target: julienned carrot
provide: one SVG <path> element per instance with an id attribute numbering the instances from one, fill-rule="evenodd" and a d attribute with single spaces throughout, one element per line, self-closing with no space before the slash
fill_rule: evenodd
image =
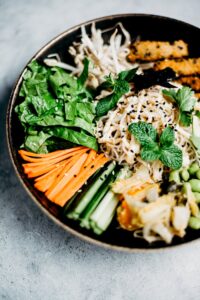
<path id="1" fill-rule="evenodd" d="M 87 158 L 87 154 L 85 154 L 81 156 L 73 166 L 67 173 L 66 172 L 64 176 L 62 179 L 51 192 L 52 193 L 48 194 L 48 199 L 52 200 L 56 199 L 57 196 L 66 186 L 74 177 L 78 175 L 82 166 Z"/>
<path id="2" fill-rule="evenodd" d="M 66 187 L 58 194 L 56 196 L 52 201 L 61 206 L 64 206 L 67 201 L 80 189 L 89 178 L 90 177 L 101 167 L 107 162 L 110 160 L 103 155 L 105 154 L 101 154 L 96 158 L 95 162 L 92 161 L 76 178 L 72 179 Z"/>
<path id="3" fill-rule="evenodd" d="M 84 147 L 76 147 L 74 148 L 63 150 L 54 151 L 54 152 L 46 154 L 37 154 L 23 150 L 19 150 L 18 152 L 22 158 L 26 161 L 31 162 L 45 162 L 56 158 L 61 157 L 66 154 L 69 153 L 73 154 L 74 152 L 81 151 L 84 149 L 90 150 L 88 148 Z M 32 157 L 33 156 L 35 157 Z"/>
<path id="4" fill-rule="evenodd" d="M 93 150 L 90 150 L 90 151 L 87 158 L 80 171 L 80 172 L 85 168 L 86 168 L 89 163 L 94 160 L 97 154 L 95 150 L 91 149 Z"/>
<path id="5" fill-rule="evenodd" d="M 96 151 L 82 146 L 65 150 L 60 150 L 47 154 L 37 154 L 20 149 L 19 153 L 24 160 L 29 162 L 24 164 L 23 163 L 24 171 L 30 179 L 35 177 L 35 187 L 39 190 L 45 193 L 45 194 L 49 200 L 63 207 L 67 201 L 81 188 L 88 179 L 91 176 L 109 160 L 102 154 L 98 155 Z"/>
<path id="6" fill-rule="evenodd" d="M 26 169 L 26 171 L 31 170 L 34 168 L 38 168 L 38 169 L 43 166 L 44 166 L 48 163 L 49 166 L 60 162 L 77 154 L 81 154 L 87 152 L 85 151 L 89 151 L 86 149 L 88 148 L 84 149 L 71 153 L 68 153 L 60 157 L 55 157 L 57 158 L 46 160 L 48 161 L 42 161 L 39 159 L 38 158 L 38 162 L 32 162 L 24 164 L 23 165 Z"/>
<path id="7" fill-rule="evenodd" d="M 58 150 L 50 153 L 44 154 L 39 154 L 31 152 L 24 150 L 19 150 L 18 153 L 22 156 L 36 157 L 41 158 L 49 158 L 53 156 L 54 157 L 55 157 L 65 154 L 65 153 L 72 152 L 76 150 L 85 148 L 89 149 L 87 147 L 79 146 L 81 147 L 76 147 L 68 149 L 62 150 Z"/>
<path id="8" fill-rule="evenodd" d="M 65 175 L 73 166 L 80 157 L 82 155 L 77 155 L 73 157 L 65 166 L 62 170 L 59 175 L 56 179 L 52 185 L 48 190 L 46 194 L 47 198 L 49 195 L 54 189 L 57 185 L 62 179 L 62 178 L 67 175 Z M 87 153 L 86 155 L 88 155 Z"/>
<path id="9" fill-rule="evenodd" d="M 45 178 L 40 178 L 44 176 L 38 177 L 39 180 L 35 181 L 35 182 L 34 186 L 39 190 L 42 192 L 46 192 L 52 185 L 56 179 L 59 174 L 61 170 L 61 167 L 59 167 L 55 170 L 53 170 L 47 173 L 48 176 L 43 177 Z M 63 166 L 62 167 L 63 169 Z"/>

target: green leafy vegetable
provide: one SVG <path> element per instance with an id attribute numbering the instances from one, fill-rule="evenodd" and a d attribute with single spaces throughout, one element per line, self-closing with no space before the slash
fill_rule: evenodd
<path id="1" fill-rule="evenodd" d="M 129 125 L 129 130 L 135 137 L 140 143 L 143 146 L 151 144 L 155 142 L 156 142 L 157 134 L 156 130 L 151 124 L 144 122 L 140 122 L 136 123 L 133 123 Z"/>
<path id="2" fill-rule="evenodd" d="M 68 128 L 62 127 L 54 127 L 50 129 L 49 128 L 48 133 L 52 136 L 57 137 L 71 142 L 77 144 L 85 146 L 91 148 L 95 150 L 98 150 L 98 145 L 95 137 L 90 136 L 88 135 L 82 130 L 79 132 L 73 130 Z"/>
<path id="3" fill-rule="evenodd" d="M 194 92 L 188 87 L 181 87 L 183 88 L 179 89 L 176 91 L 172 89 L 168 90 L 163 90 L 163 94 L 169 98 L 176 103 L 179 109 L 179 120 L 183 126 L 189 126 L 192 122 L 192 112 L 193 112 L 196 101 L 195 97 L 194 96 Z"/>
<path id="4" fill-rule="evenodd" d="M 111 75 L 110 75 L 106 77 L 106 80 L 100 85 L 99 90 L 106 89 L 112 89 L 112 93 L 100 100 L 97 104 L 96 109 L 96 113 L 98 117 L 105 115 L 106 113 L 114 108 L 119 100 L 124 94 L 128 93 L 130 88 L 128 82 L 133 79 L 136 73 L 137 69 L 137 68 L 129 70 L 120 72 L 115 80 Z"/>
<path id="5" fill-rule="evenodd" d="M 86 58 L 85 57 L 83 61 L 84 67 L 84 68 L 82 72 L 77 80 L 77 83 L 79 88 L 83 87 L 86 82 L 88 78 L 89 64 L 89 60 Z"/>
<path id="6" fill-rule="evenodd" d="M 64 70 L 57 67 L 50 68 L 40 65 L 37 61 L 32 61 L 29 65 L 23 76 L 23 80 L 20 94 L 24 99 L 15 109 L 22 124 L 25 130 L 26 136 L 24 146 L 29 150 L 36 152 L 42 152 L 46 153 L 51 148 L 55 148 L 58 143 L 55 138 L 67 140 L 72 143 L 75 143 L 97 149 L 97 143 L 94 134 L 94 125 L 93 121 L 95 116 L 95 106 L 93 102 L 91 92 L 84 86 L 88 77 L 88 72 L 89 62 L 86 58 L 84 61 L 84 68 L 79 78 L 72 76 Z"/>
<path id="7" fill-rule="evenodd" d="M 169 127 L 166 127 L 159 138 L 155 128 L 152 125 L 145 122 L 136 122 L 138 123 L 133 123 L 129 125 L 129 130 L 131 134 L 133 134 L 136 139 L 140 143 L 142 147 L 141 152 L 141 157 L 143 160 L 150 161 L 159 160 L 166 166 L 172 169 L 178 169 L 182 166 L 182 162 L 183 158 L 181 149 L 174 144 L 175 137 L 173 129 Z"/>

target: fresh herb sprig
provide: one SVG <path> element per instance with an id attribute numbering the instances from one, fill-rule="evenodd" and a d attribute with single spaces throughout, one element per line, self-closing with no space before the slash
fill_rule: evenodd
<path id="1" fill-rule="evenodd" d="M 107 80 L 100 85 L 99 90 L 106 89 L 111 89 L 112 93 L 100 100 L 97 104 L 96 109 L 96 113 L 97 117 L 103 116 L 104 115 L 109 111 L 114 108 L 119 100 L 124 94 L 128 93 L 130 89 L 129 83 L 134 77 L 136 73 L 137 69 L 138 68 L 134 68 L 134 69 L 123 71 L 118 74 L 117 78 L 114 78 L 110 75 L 105 78 Z"/>
<path id="2" fill-rule="evenodd" d="M 146 161 L 150 161 L 159 160 L 166 166 L 172 169 L 177 169 L 181 168 L 183 159 L 183 155 L 181 149 L 174 144 L 175 139 L 174 130 L 170 127 L 166 127 L 163 131 L 159 137 L 155 128 L 151 124 L 144 122 L 138 122 L 130 124 L 128 129 L 131 134 L 133 134 L 136 139 L 141 145 L 142 149 L 141 150 L 141 158 Z"/>
<path id="3" fill-rule="evenodd" d="M 177 104 L 179 111 L 179 120 L 182 125 L 187 127 L 191 125 L 192 121 L 192 115 L 196 101 L 195 97 L 194 96 L 194 92 L 188 87 L 182 87 L 180 90 L 179 88 L 176 92 L 174 89 L 166 90 L 162 90 L 163 94 L 169 98 Z"/>

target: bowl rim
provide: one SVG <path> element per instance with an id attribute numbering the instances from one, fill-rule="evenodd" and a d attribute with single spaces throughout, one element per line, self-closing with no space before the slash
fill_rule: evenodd
<path id="1" fill-rule="evenodd" d="M 8 102 L 6 116 L 6 137 L 8 150 L 10 158 L 16 174 L 23 187 L 26 191 L 35 204 L 39 207 L 41 211 L 57 225 L 72 235 L 79 238 L 83 241 L 98 246 L 102 247 L 105 249 L 116 250 L 121 252 L 130 253 L 146 253 L 165 251 L 179 247 L 183 247 L 188 244 L 195 243 L 199 242 L 199 238 L 179 244 L 175 245 L 166 245 L 162 247 L 152 248 L 140 247 L 142 248 L 134 248 L 115 245 L 110 244 L 106 242 L 100 241 L 86 235 L 77 231 L 61 221 L 44 207 L 38 199 L 32 193 L 29 189 L 24 182 L 16 165 L 13 153 L 12 147 L 11 126 L 10 128 L 11 118 L 11 112 L 14 105 L 15 100 L 18 95 L 18 88 L 21 83 L 23 75 L 28 65 L 33 59 L 37 59 L 45 50 L 49 49 L 55 43 L 64 37 L 83 26 L 86 26 L 94 22 L 105 21 L 109 19 L 132 17 L 148 17 L 154 19 L 159 19 L 171 21 L 188 26 L 195 29 L 199 29 L 198 27 L 190 24 L 186 22 L 169 17 L 159 15 L 140 13 L 124 13 L 120 14 L 114 14 L 106 16 L 96 18 L 85 21 L 73 26 L 69 28 L 57 35 L 48 42 L 37 51 L 26 64 L 15 82 Z"/>

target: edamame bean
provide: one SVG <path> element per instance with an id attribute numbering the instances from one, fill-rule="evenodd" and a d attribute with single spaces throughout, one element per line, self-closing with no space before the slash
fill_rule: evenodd
<path id="1" fill-rule="evenodd" d="M 196 179 L 191 179 L 189 182 L 191 186 L 192 191 L 195 192 L 200 192 L 200 180 Z"/>
<path id="2" fill-rule="evenodd" d="M 196 202 L 199 203 L 200 203 L 200 193 L 196 192 L 192 193 L 194 194 Z"/>
<path id="3" fill-rule="evenodd" d="M 177 170 L 173 170 L 175 171 L 171 171 L 169 177 L 169 182 L 173 182 L 173 181 L 177 183 L 178 184 L 180 184 L 181 180 L 180 182 L 180 178 L 179 171 Z"/>
<path id="4" fill-rule="evenodd" d="M 199 167 L 197 163 L 192 163 L 188 170 L 191 175 L 194 175 L 199 169 Z"/>
<path id="5" fill-rule="evenodd" d="M 196 173 L 196 176 L 199 180 L 200 178 L 200 168 Z"/>
<path id="6" fill-rule="evenodd" d="M 190 217 L 189 222 L 189 227 L 191 227 L 191 228 L 196 230 L 200 229 L 200 218 L 196 217 Z"/>
<path id="7" fill-rule="evenodd" d="M 181 172 L 181 176 L 184 181 L 188 181 L 190 177 L 189 171 L 188 173 L 187 169 L 183 169 Z"/>

